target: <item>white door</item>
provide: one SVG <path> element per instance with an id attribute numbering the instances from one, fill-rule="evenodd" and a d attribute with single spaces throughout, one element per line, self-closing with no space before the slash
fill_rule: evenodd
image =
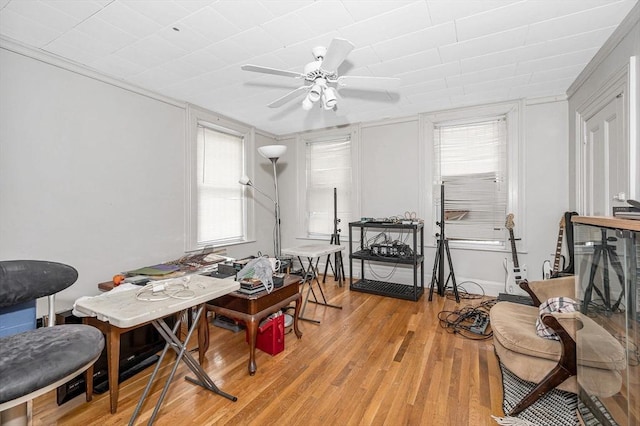
<path id="1" fill-rule="evenodd" d="M 585 122 L 584 156 L 583 154 L 585 175 L 583 192 L 584 196 L 584 215 L 612 216 L 612 206 L 621 205 L 626 205 L 625 201 L 629 192 L 628 181 L 628 152 L 625 141 L 623 109 L 625 97 L 621 94 L 612 99 L 601 109 Z"/>

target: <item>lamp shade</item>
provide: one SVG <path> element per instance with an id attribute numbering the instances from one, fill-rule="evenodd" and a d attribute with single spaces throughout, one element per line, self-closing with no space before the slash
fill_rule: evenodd
<path id="1" fill-rule="evenodd" d="M 244 175 L 239 179 L 239 183 L 243 185 L 251 185 L 251 181 L 249 177 L 245 175 Z"/>
<path id="2" fill-rule="evenodd" d="M 277 159 L 281 157 L 286 151 L 287 146 L 283 145 L 265 145 L 267 146 L 262 146 L 258 148 L 258 152 L 264 157 L 268 159 Z"/>

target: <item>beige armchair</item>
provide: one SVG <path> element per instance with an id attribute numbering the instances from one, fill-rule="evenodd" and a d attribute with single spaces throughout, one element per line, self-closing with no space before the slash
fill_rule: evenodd
<path id="1" fill-rule="evenodd" d="M 516 415 L 554 388 L 576 393 L 580 387 L 593 395 L 605 397 L 612 396 L 620 390 L 622 380 L 620 372 L 626 368 L 626 355 L 622 346 L 612 335 L 590 318 L 578 312 L 545 314 L 542 318 L 543 323 L 554 330 L 560 336 L 560 341 L 543 338 L 536 333 L 536 320 L 540 314 L 538 306 L 529 306 L 502 301 L 491 307 L 490 316 L 495 352 L 502 364 L 510 371 L 523 380 L 538 384 L 507 414 L 512 416 Z M 565 296 L 573 298 L 575 293 L 574 277 L 564 277 L 555 279 L 526 283 L 520 286 L 530 293 L 536 305 L 553 297 Z M 588 382 L 577 383 L 576 374 L 578 368 L 586 370 L 583 376 L 589 378 Z M 580 341 L 580 351 L 576 352 L 576 340 Z"/>

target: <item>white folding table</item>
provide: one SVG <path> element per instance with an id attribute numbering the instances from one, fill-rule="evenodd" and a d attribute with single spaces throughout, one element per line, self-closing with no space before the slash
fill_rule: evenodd
<path id="1" fill-rule="evenodd" d="M 316 323 L 320 323 L 320 321 L 304 317 L 305 308 L 309 300 L 309 295 L 313 293 L 313 300 L 309 302 L 333 308 L 342 309 L 342 306 L 333 305 L 328 303 L 324 294 L 321 284 L 318 279 L 319 272 L 317 267 L 319 259 L 324 256 L 343 251 L 346 247 L 342 245 L 328 244 L 311 244 L 283 249 L 281 251 L 283 255 L 296 256 L 300 263 L 304 273 L 302 285 L 309 284 L 303 305 L 301 310 L 299 319 Z M 322 302 L 318 299 L 313 288 L 314 281 L 316 282 L 322 298 Z M 306 258 L 308 263 L 306 268 L 302 258 Z M 340 276 L 340 285 L 342 285 L 342 277 Z"/>
<path id="2" fill-rule="evenodd" d="M 184 378 L 230 400 L 237 401 L 236 397 L 221 391 L 187 350 L 188 341 L 197 327 L 207 301 L 223 296 L 239 289 L 239 283 L 231 279 L 221 279 L 197 275 L 189 275 L 184 277 L 161 281 L 166 286 L 183 286 L 185 290 L 171 297 L 137 297 L 138 290 L 134 289 L 115 293 L 106 293 L 95 297 L 78 299 L 75 304 L 75 310 L 121 328 L 128 328 L 150 322 L 167 342 L 145 389 L 128 424 L 133 425 L 167 352 L 170 347 L 178 354 L 174 365 L 148 423 L 149 425 L 153 423 L 181 359 L 198 378 Z M 193 307 L 197 307 L 195 315 L 183 342 L 177 337 L 176 332 L 181 325 L 181 314 L 172 330 L 162 318 L 180 312 L 188 313 Z M 152 298 L 157 300 L 138 300 Z"/>

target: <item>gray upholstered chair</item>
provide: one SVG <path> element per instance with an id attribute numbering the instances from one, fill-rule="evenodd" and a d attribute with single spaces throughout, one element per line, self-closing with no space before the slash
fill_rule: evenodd
<path id="1" fill-rule="evenodd" d="M 0 415 L 3 422 L 14 424 L 26 423 L 26 403 L 36 397 L 56 388 L 89 368 L 87 376 L 87 400 L 91 400 L 92 390 L 92 367 L 104 348 L 104 337 L 98 329 L 85 325 L 71 324 L 39 328 L 0 338 Z M 28 260 L 0 261 L 0 308 L 9 307 L 54 294 L 70 286 L 77 280 L 78 274 L 75 269 L 67 265 L 51 262 Z"/>
<path id="2" fill-rule="evenodd" d="M 494 349 L 501 363 L 511 372 L 523 380 L 537 384 L 507 415 L 515 416 L 554 388 L 578 394 L 579 387 L 596 396 L 608 397 L 616 394 L 620 390 L 622 383 L 620 372 L 626 368 L 626 354 L 620 343 L 606 330 L 590 318 L 578 312 L 550 313 L 542 315 L 542 322 L 555 331 L 561 340 L 552 340 L 541 337 L 536 333 L 536 320 L 540 314 L 538 306 L 529 306 L 501 301 L 490 309 L 490 321 L 493 333 Z M 575 297 L 575 278 L 572 276 L 520 284 L 522 288 L 528 291 L 536 305 L 553 297 Z M 586 380 L 578 382 L 576 377 L 577 369 L 585 372 Z M 581 351 L 576 352 L 576 339 L 580 342 Z"/>

